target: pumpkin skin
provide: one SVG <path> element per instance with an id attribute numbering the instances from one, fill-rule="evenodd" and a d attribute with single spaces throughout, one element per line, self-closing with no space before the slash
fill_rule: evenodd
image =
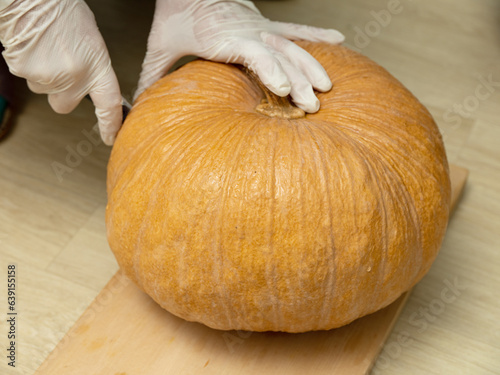
<path id="1" fill-rule="evenodd" d="M 429 269 L 437 254 L 446 230 L 450 204 L 450 184 L 446 157 L 441 136 L 430 114 L 410 92 L 384 69 L 367 58 L 344 47 L 318 43 L 297 42 L 323 65 L 334 85 L 330 92 L 317 94 L 321 104 L 320 112 L 296 119 L 271 118 L 255 111 L 264 94 L 247 75 L 235 66 L 199 60 L 188 64 L 160 80 L 137 99 L 117 138 L 108 165 L 108 202 L 106 217 L 109 244 L 124 273 L 166 310 L 189 321 L 196 321 L 217 329 L 300 332 L 336 328 L 387 306 L 421 279 Z"/>

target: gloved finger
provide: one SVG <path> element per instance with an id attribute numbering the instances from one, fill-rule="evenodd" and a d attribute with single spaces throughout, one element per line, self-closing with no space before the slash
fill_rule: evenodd
<path id="1" fill-rule="evenodd" d="M 48 100 L 51 107 L 56 113 L 65 114 L 70 113 L 78 104 L 84 96 L 74 88 L 74 82 L 68 79 L 67 79 L 55 86 L 54 82 L 47 82 L 41 83 L 38 81 L 28 80 L 27 83 L 30 90 L 35 93 L 40 94 L 48 94 Z"/>
<path id="2" fill-rule="evenodd" d="M 293 61 L 294 65 L 307 77 L 307 79 L 316 90 L 325 92 L 331 89 L 332 83 L 326 71 L 318 61 L 306 51 L 294 43 L 278 35 L 262 32 L 261 35 L 263 42 L 267 44 L 287 57 L 289 61 Z"/>
<path id="3" fill-rule="evenodd" d="M 320 102 L 314 93 L 313 87 L 308 79 L 285 55 L 277 54 L 276 56 L 291 83 L 291 90 L 290 95 L 296 106 L 309 113 L 314 113 L 318 111 L 320 106 Z"/>
<path id="4" fill-rule="evenodd" d="M 81 99 L 81 97 L 75 97 L 69 90 L 65 90 L 60 92 L 54 93 L 50 93 L 55 89 L 50 88 L 46 85 L 31 81 L 27 81 L 28 86 L 31 91 L 38 94 L 48 94 L 48 99 L 49 103 L 52 108 L 56 113 L 65 114 L 70 112 L 77 106 Z"/>
<path id="5" fill-rule="evenodd" d="M 106 145 L 112 145 L 121 126 L 122 122 L 122 99 L 121 94 L 116 76 L 113 70 L 110 68 L 106 75 L 100 79 L 97 83 L 91 90 L 89 94 L 95 107 L 95 111 L 101 136 Z"/>
<path id="6" fill-rule="evenodd" d="M 76 96 L 69 92 L 63 91 L 64 92 L 49 94 L 48 99 L 49 103 L 52 108 L 56 113 L 65 114 L 72 112 L 76 107 L 84 96 Z"/>
<path id="7" fill-rule="evenodd" d="M 166 75 L 169 70 L 175 62 L 175 60 L 161 53 L 151 52 L 147 51 L 145 58 L 143 62 L 137 89 L 133 96 L 134 101 L 139 95 L 154 83 Z"/>
<path id="8" fill-rule="evenodd" d="M 285 96 L 289 94 L 291 89 L 290 83 L 286 74 L 283 70 L 278 60 L 270 49 L 266 48 L 261 42 L 252 40 L 241 41 L 241 40 L 226 47 L 228 57 L 225 62 L 237 63 L 245 66 L 256 74 L 265 86 L 278 96 Z"/>
<path id="9" fill-rule="evenodd" d="M 341 44 L 345 39 L 344 35 L 338 31 L 333 29 L 327 29 L 304 25 L 274 21 L 272 21 L 270 27 L 271 31 L 284 37 L 293 40 L 306 40 L 316 42 L 325 42 L 333 44 Z"/>

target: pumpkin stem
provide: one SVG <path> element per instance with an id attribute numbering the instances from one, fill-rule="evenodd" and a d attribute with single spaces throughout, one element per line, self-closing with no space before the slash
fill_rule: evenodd
<path id="1" fill-rule="evenodd" d="M 296 119 L 305 117 L 305 112 L 291 103 L 289 96 L 281 97 L 270 91 L 261 81 L 255 73 L 245 68 L 245 72 L 250 78 L 261 90 L 265 96 L 257 106 L 255 110 L 260 113 L 271 117 L 275 117 L 287 119 Z"/>

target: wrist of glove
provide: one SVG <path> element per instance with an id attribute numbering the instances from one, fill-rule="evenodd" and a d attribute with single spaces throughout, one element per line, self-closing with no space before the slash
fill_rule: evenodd
<path id="1" fill-rule="evenodd" d="M 96 108 L 96 113 L 101 134 L 106 144 L 112 144 L 115 136 L 121 124 L 121 96 L 117 79 L 111 65 L 110 58 L 103 39 L 99 32 L 92 12 L 83 0 L 16 0 L 0 11 L 0 39 L 5 48 L 3 55 L 10 70 L 13 74 L 26 79 L 29 87 L 34 92 L 47 94 L 50 105 L 58 113 L 70 113 L 85 95 L 89 94 Z"/>
<path id="2" fill-rule="evenodd" d="M 164 75 L 181 56 L 193 55 L 209 60 L 227 63 L 237 63 L 245 66 L 257 74 L 260 79 L 271 91 L 280 96 L 290 95 L 295 104 L 307 112 L 316 112 L 319 108 L 319 102 L 313 90 L 328 91 L 332 85 L 328 75 L 320 64 L 310 55 L 290 40 L 298 40 L 321 41 L 335 44 L 344 41 L 343 35 L 335 30 L 330 30 L 295 24 L 271 21 L 263 17 L 252 2 L 243 0 L 157 0 L 152 27 L 148 40 L 148 47 L 135 97 Z"/>

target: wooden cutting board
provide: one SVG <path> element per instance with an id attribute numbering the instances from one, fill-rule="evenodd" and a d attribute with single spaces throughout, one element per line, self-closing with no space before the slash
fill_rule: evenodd
<path id="1" fill-rule="evenodd" d="M 274 333 L 260 333 L 214 330 L 197 323 L 187 322 L 168 313 L 137 288 L 121 272 L 117 272 L 37 371 L 36 375 L 175 375 L 179 374 L 248 375 L 340 374 L 355 375 L 368 373 L 405 304 L 410 293 L 406 293 L 388 307 L 339 329 L 298 334 Z M 465 184 L 468 174 L 466 169 L 451 165 L 452 193 L 452 206 L 455 207 Z"/>

